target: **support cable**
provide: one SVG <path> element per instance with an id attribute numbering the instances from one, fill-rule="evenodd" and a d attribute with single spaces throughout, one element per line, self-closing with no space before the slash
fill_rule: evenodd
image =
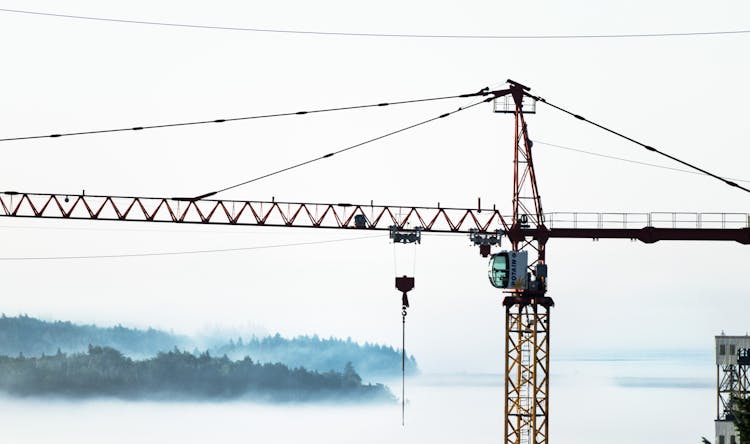
<path id="1" fill-rule="evenodd" d="M 373 236 L 367 236 L 326 240 L 280 244 L 242 247 L 218 249 L 175 251 L 157 252 L 135 253 L 99 255 L 59 256 L 37 256 L 15 257 L 0 257 L 0 261 L 36 261 L 59 260 L 108 259 L 166 256 L 234 252 L 280 248 L 302 246 L 335 243 L 381 237 L 381 235 L 375 235 Z"/>
<path id="2" fill-rule="evenodd" d="M 609 159 L 621 161 L 639 165 L 647 166 L 685 173 L 702 175 L 701 172 L 671 167 L 662 165 L 639 161 L 631 159 L 608 155 L 566 146 L 556 144 L 535 139 L 533 142 L 536 145 L 543 145 L 570 151 L 599 157 Z M 726 178 L 733 181 L 750 183 L 750 179 Z"/>
<path id="3" fill-rule="evenodd" d="M 716 179 L 732 187 L 738 188 L 746 192 L 750 193 L 750 189 L 742 186 L 731 180 L 719 176 L 699 167 L 664 152 L 656 148 L 634 139 L 614 130 L 592 121 L 580 115 L 574 113 L 566 109 L 546 101 L 544 98 L 532 95 L 528 93 L 524 93 L 525 95 L 573 117 L 577 119 L 590 124 L 626 140 L 638 145 L 647 150 L 653 152 L 677 162 L 701 173 Z"/>
<path id="4" fill-rule="evenodd" d="M 460 107 L 455 110 L 387 133 L 346 147 L 312 159 L 289 166 L 236 184 L 225 187 L 215 191 L 208 192 L 192 198 L 180 198 L 183 200 L 187 200 L 191 201 L 200 200 L 231 189 L 235 188 L 301 167 L 316 162 L 327 159 L 333 156 L 368 144 L 435 121 L 474 107 L 478 105 L 492 101 L 495 97 L 495 93 L 489 97 L 478 102 L 466 106 Z"/>
<path id="5" fill-rule="evenodd" d="M 55 13 L 40 11 L 20 10 L 1 8 L 0 12 L 61 18 L 116 23 L 214 30 L 237 31 L 260 33 L 287 34 L 341 37 L 409 38 L 432 39 L 461 39 L 484 40 L 542 40 L 565 39 L 603 39 L 680 37 L 711 36 L 750 34 L 750 29 L 674 32 L 645 33 L 607 34 L 559 34 L 537 35 L 492 35 L 470 34 L 435 34 L 356 32 L 328 31 L 319 31 L 295 29 L 256 28 L 248 27 L 211 25 L 126 19 L 111 17 L 89 16 Z"/>
<path id="6" fill-rule="evenodd" d="M 145 130 L 191 126 L 270 118 L 283 117 L 339 111 L 352 110 L 418 103 L 489 95 L 493 93 L 488 88 L 484 88 L 477 92 L 454 95 L 376 103 L 371 104 L 337 107 L 311 110 L 268 114 L 207 120 L 181 122 L 116 128 L 57 133 L 50 134 L 0 138 L 0 142 L 16 141 L 49 138 L 56 138 L 68 136 L 75 136 Z"/>

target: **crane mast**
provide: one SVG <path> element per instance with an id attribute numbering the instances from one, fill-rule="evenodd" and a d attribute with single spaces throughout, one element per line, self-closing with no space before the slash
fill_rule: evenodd
<path id="1" fill-rule="evenodd" d="M 504 434 L 506 443 L 521 444 L 548 444 L 550 329 L 550 312 L 554 302 L 546 293 L 546 266 L 545 257 L 546 239 L 542 237 L 527 237 L 523 231 L 529 229 L 545 230 L 544 215 L 533 163 L 532 148 L 533 144 L 529 137 L 524 108 L 524 100 L 527 87 L 516 82 L 509 82 L 513 101 L 514 131 L 513 193 L 511 226 L 507 234 L 514 252 L 527 251 L 529 255 L 527 279 L 515 288 L 504 290 L 506 294 L 503 300 L 505 311 L 505 369 L 504 373 L 505 405 L 505 415 Z"/>

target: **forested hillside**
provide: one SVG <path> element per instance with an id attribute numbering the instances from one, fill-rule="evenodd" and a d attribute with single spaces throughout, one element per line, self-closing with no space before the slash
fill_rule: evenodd
<path id="1" fill-rule="evenodd" d="M 58 353 L 73 353 L 86 352 L 90 345 L 116 349 L 127 357 L 136 359 L 149 358 L 174 349 L 191 350 L 196 357 L 206 350 L 216 357 L 226 355 L 233 360 L 242 360 L 249 356 L 254 362 L 267 363 L 282 363 L 292 368 L 299 367 L 321 372 L 339 371 L 350 361 L 358 373 L 368 378 L 398 376 L 401 370 L 401 352 L 393 347 L 376 344 L 360 344 L 349 339 L 344 340 L 335 338 L 321 339 L 317 335 L 285 338 L 278 334 L 260 338 L 256 337 L 218 340 L 214 337 L 209 345 L 201 338 L 194 338 L 153 329 L 141 330 L 121 326 L 103 327 L 92 325 L 79 325 L 63 321 L 48 322 L 24 315 L 13 317 L 2 315 L 0 319 L 0 355 L 34 357 L 54 355 Z M 410 375 L 419 372 L 415 356 L 407 356 L 406 371 Z"/>
<path id="2" fill-rule="evenodd" d="M 345 340 L 334 338 L 322 339 L 317 336 L 300 336 L 290 339 L 284 338 L 278 334 L 262 338 L 253 337 L 245 341 L 241 338 L 224 345 L 213 348 L 212 353 L 219 356 L 225 354 L 233 359 L 240 359 L 247 355 L 260 362 L 282 362 L 293 367 L 300 366 L 321 371 L 341 369 L 348 362 L 352 362 L 359 373 L 368 376 L 391 376 L 401 373 L 401 352 L 393 347 L 367 343 L 361 345 L 349 339 Z M 408 356 L 406 362 L 406 374 L 415 374 L 418 370 L 415 356 Z"/>
<path id="3" fill-rule="evenodd" d="M 41 357 L 12 357 L 0 356 L 0 390 L 13 395 L 24 396 L 110 397 L 137 399 L 239 399 L 278 401 L 304 401 L 325 400 L 390 401 L 394 399 L 389 390 L 381 384 L 362 384 L 361 379 L 349 363 L 341 371 L 320 373 L 299 368 L 290 368 L 282 364 L 259 364 L 248 358 L 233 362 L 226 357 L 216 358 L 205 352 L 199 356 L 177 350 L 159 354 L 154 358 L 138 361 L 126 357 L 117 350 L 107 347 L 90 346 L 86 353 L 66 354 L 62 353 Z"/>
<path id="4" fill-rule="evenodd" d="M 127 328 L 121 326 L 109 327 L 98 327 L 94 325 L 79 325 L 63 321 L 48 322 L 24 315 L 16 317 L 8 317 L 3 314 L 0 318 L 0 355 L 15 356 L 22 354 L 28 356 L 54 355 L 58 350 L 65 352 L 75 352 L 86 351 L 89 345 L 105 346 L 114 348 L 131 357 L 139 358 L 153 356 L 162 351 L 168 351 L 175 347 L 184 348 L 192 345 L 189 338 L 153 329 L 142 330 Z"/>

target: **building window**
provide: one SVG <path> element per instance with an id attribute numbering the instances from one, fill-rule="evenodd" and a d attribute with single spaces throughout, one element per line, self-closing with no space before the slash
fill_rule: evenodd
<path id="1" fill-rule="evenodd" d="M 736 352 L 735 348 L 735 344 L 730 344 L 729 349 L 729 354 L 733 356 L 734 356 Z"/>
<path id="2" fill-rule="evenodd" d="M 719 355 L 725 355 L 726 353 L 726 348 L 725 344 L 720 344 L 719 347 Z"/>
<path id="3" fill-rule="evenodd" d="M 725 437 L 724 435 L 720 435 L 719 438 L 718 444 L 725 444 Z"/>
<path id="4" fill-rule="evenodd" d="M 736 439 L 735 435 L 731 435 L 730 438 L 730 444 L 736 444 Z"/>

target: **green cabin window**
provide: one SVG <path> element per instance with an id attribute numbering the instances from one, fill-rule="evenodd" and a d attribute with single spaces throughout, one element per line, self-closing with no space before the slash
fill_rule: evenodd
<path id="1" fill-rule="evenodd" d="M 509 262 L 507 253 L 501 253 L 493 256 L 490 262 L 489 278 L 493 286 L 499 288 L 507 288 L 508 284 L 508 266 Z"/>
<path id="2" fill-rule="evenodd" d="M 725 355 L 726 353 L 726 348 L 725 344 L 720 344 L 719 349 L 719 355 Z"/>

